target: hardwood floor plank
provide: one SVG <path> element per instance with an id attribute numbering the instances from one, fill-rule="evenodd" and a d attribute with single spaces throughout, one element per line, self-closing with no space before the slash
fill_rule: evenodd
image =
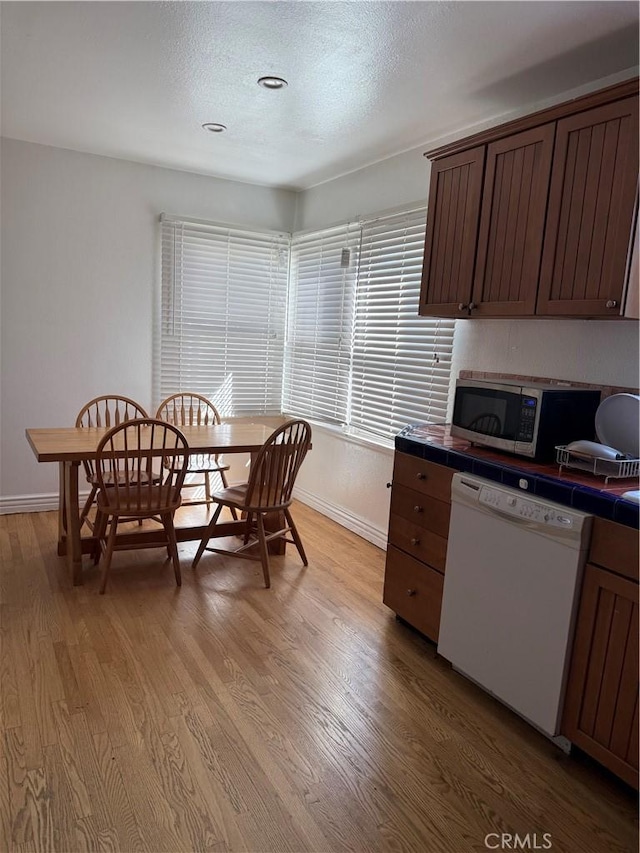
<path id="1" fill-rule="evenodd" d="M 10 773 L 8 749 L 3 729 L 0 729 L 0 850 L 8 851 L 12 845 L 12 814 L 9 775 Z"/>
<path id="2" fill-rule="evenodd" d="M 18 618 L 15 607 L 5 604 L 0 604 L 0 725 L 3 730 L 16 727 L 21 724 L 20 707 L 17 679 L 13 654 L 11 650 L 16 635 L 16 625 L 11 623 Z"/>
<path id="3" fill-rule="evenodd" d="M 133 853 L 140 853 L 152 850 L 146 840 L 133 810 L 129 795 L 119 768 L 112 745 L 106 732 L 96 733 L 92 738 L 94 745 L 98 768 L 97 784 L 101 785 L 103 796 L 106 803 L 106 810 L 109 815 L 121 844 L 121 849 Z"/>
<path id="4" fill-rule="evenodd" d="M 44 747 L 45 773 L 48 789 L 52 829 L 53 850 L 71 850 L 75 848 L 76 836 L 75 827 L 78 816 L 74 796 L 75 792 L 70 782 L 74 773 L 69 771 L 63 749 L 57 743 Z"/>
<path id="5" fill-rule="evenodd" d="M 55 851 L 54 818 L 51 805 L 53 793 L 46 775 L 46 770 L 42 767 L 34 770 L 28 770 L 26 776 L 26 798 L 31 818 L 32 833 L 34 846 L 37 853 L 41 851 Z"/>
<path id="6" fill-rule="evenodd" d="M 11 824 L 11 838 L 14 845 L 33 841 L 33 830 L 31 816 L 27 800 L 27 771 L 24 742 L 20 727 L 9 729 L 4 733 L 6 762 Z"/>
<path id="7" fill-rule="evenodd" d="M 519 717 L 451 669 L 432 644 L 395 619 L 381 601 L 385 553 L 299 503 L 292 509 L 310 561 L 304 569 L 295 550 L 272 560 L 272 588 L 264 589 L 260 566 L 208 553 L 194 573 L 188 565 L 198 543 L 180 544 L 184 585 L 178 590 L 163 551 L 121 552 L 105 597 L 98 595 L 99 574 L 85 558 L 86 583 L 73 588 L 64 559 L 56 557 L 57 525 L 55 513 L 0 517 L 0 687 L 1 763 L 7 772 L 0 798 L 0 844 L 17 853 L 40 850 L 187 853 L 198 850 L 258 853 L 388 853 L 475 853 L 486 849 L 486 833 L 551 834 L 558 853 L 629 853 L 637 849 L 637 797 L 593 763 L 566 756 Z"/>

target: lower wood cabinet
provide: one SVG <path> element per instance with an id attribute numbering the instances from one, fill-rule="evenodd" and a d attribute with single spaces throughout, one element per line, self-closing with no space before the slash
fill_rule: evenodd
<path id="1" fill-rule="evenodd" d="M 396 614 L 436 643 L 438 639 L 450 514 L 450 491 L 454 470 L 397 451 L 395 455 L 383 600 Z"/>
<path id="2" fill-rule="evenodd" d="M 638 788 L 638 639 L 639 635 L 638 576 L 638 531 L 599 519 L 595 519 L 591 549 L 583 580 L 563 718 L 563 734 L 570 740 L 629 784 Z M 595 559 L 606 565 L 597 566 Z"/>

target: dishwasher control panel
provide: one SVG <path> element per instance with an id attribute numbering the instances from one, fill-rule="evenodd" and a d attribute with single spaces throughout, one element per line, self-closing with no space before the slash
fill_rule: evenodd
<path id="1" fill-rule="evenodd" d="M 570 511 L 564 512 L 560 510 L 527 498 L 521 497 L 516 493 L 486 486 L 482 486 L 478 495 L 478 502 L 483 505 L 505 515 L 516 518 L 562 529 L 569 530 L 573 528 L 575 520 Z"/>

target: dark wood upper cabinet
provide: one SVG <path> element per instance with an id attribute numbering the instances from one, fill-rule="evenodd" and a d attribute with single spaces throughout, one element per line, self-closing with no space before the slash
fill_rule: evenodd
<path id="1" fill-rule="evenodd" d="M 488 146 L 487 153 L 473 295 L 473 316 L 532 315 L 535 311 L 537 287 L 540 264 L 555 131 L 555 122 L 507 137 Z"/>
<path id="2" fill-rule="evenodd" d="M 601 106 L 558 121 L 537 310 L 537 314 L 589 316 L 619 315 L 625 286 L 625 277 L 638 178 L 638 100 L 637 96 Z"/>
<path id="3" fill-rule="evenodd" d="M 419 314 L 435 316 L 467 316 L 472 293 L 485 153 L 485 146 L 444 158 L 433 164 L 431 175 L 427 224 Z"/>
<path id="4" fill-rule="evenodd" d="M 559 316 L 572 317 L 633 317 L 626 304 L 636 291 L 629 284 L 629 251 L 638 187 L 638 80 L 631 80 L 491 129 L 427 153 L 432 161 L 423 272 L 419 314 L 454 317 Z"/>

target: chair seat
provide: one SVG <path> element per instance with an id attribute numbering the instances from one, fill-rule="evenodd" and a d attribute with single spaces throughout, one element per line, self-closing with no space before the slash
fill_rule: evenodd
<path id="1" fill-rule="evenodd" d="M 220 503 L 231 505 L 244 511 L 253 512 L 265 512 L 274 513 L 280 511 L 291 504 L 291 500 L 281 503 L 279 492 L 268 492 L 263 489 L 261 496 L 262 500 L 260 504 L 253 505 L 247 503 L 247 497 L 248 483 L 244 483 L 230 486 L 225 489 L 213 493 L 212 498 L 215 503 Z"/>
<path id="2" fill-rule="evenodd" d="M 114 485 L 114 474 L 111 472 L 106 472 L 102 475 L 105 486 Z M 87 482 L 92 485 L 98 486 L 98 478 L 96 474 L 87 477 Z M 162 475 L 154 471 L 151 475 L 153 482 L 161 482 Z M 149 478 L 148 474 L 145 474 L 139 478 L 142 485 L 149 484 Z M 126 478 L 122 475 L 117 479 L 121 482 Z"/>
<path id="3" fill-rule="evenodd" d="M 195 454 L 190 456 L 188 464 L 187 473 L 202 473 L 226 471 L 229 470 L 230 466 L 217 461 L 214 455 L 206 454 Z"/>
<path id="4" fill-rule="evenodd" d="M 201 474 L 220 472 L 229 470 L 230 466 L 225 464 L 221 464 L 217 462 L 215 456 L 207 454 L 194 454 L 189 457 L 187 470 L 187 474 L 196 473 L 203 473 Z"/>
<path id="5" fill-rule="evenodd" d="M 243 483 L 230 486 L 226 488 L 216 492 L 211 496 L 215 503 L 222 503 L 244 505 L 248 484 L 249 483 Z"/>
<path id="6" fill-rule="evenodd" d="M 122 489 L 118 490 L 119 494 L 119 500 L 117 504 L 108 499 L 115 496 L 115 490 L 110 489 L 105 492 L 99 492 L 97 498 L 97 505 L 100 510 L 111 515 L 137 517 L 148 517 L 157 512 L 164 512 L 173 511 L 181 505 L 180 497 L 173 505 L 167 505 L 167 491 L 165 487 L 156 486 L 146 488 L 140 492 L 134 487 L 128 500 Z"/>

